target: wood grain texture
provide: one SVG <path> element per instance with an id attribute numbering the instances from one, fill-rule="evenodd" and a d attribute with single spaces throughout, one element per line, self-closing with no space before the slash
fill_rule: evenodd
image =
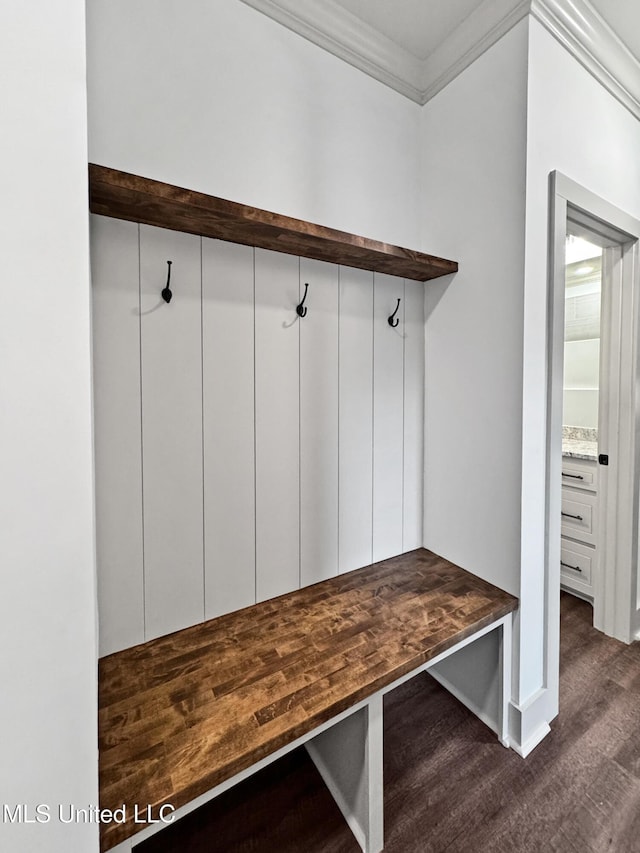
<path id="1" fill-rule="evenodd" d="M 517 608 L 515 598 L 430 552 L 421 549 L 328 580 L 101 659 L 99 673 L 100 807 L 105 808 L 151 804 L 157 808 L 168 801 L 177 808 L 406 674 L 479 629 Z M 130 822 L 100 826 L 103 851 L 133 834 L 137 827 Z"/>
<path id="2" fill-rule="evenodd" d="M 89 164 L 90 209 L 94 213 L 277 251 L 289 254 L 387 273 L 422 281 L 457 272 L 458 266 L 456 262 L 277 214 L 102 166 Z"/>
<path id="3" fill-rule="evenodd" d="M 548 735 L 526 760 L 501 747 L 486 726 L 427 675 L 417 676 L 384 697 L 385 853 L 638 853 L 640 832 L 640 701 L 640 644 L 625 646 L 592 628 L 592 609 L 587 603 L 565 593 L 561 597 L 560 713 Z M 358 845 L 303 748 L 284 757 L 139 846 L 141 853 L 360 853 Z"/>

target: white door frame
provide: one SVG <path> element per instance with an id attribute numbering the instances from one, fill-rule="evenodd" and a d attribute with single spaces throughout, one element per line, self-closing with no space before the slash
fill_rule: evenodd
<path id="1" fill-rule="evenodd" d="M 609 352 L 602 362 L 609 369 L 606 385 L 609 392 L 601 402 L 599 448 L 616 461 L 608 467 L 599 466 L 599 528 L 604 534 L 600 552 L 600 566 L 617 565 L 616 572 L 599 571 L 594 580 L 594 625 L 601 630 L 625 642 L 635 639 L 639 628 L 638 543 L 640 444 L 636 437 L 640 429 L 640 373 L 638 341 L 640 302 L 639 254 L 640 222 L 558 172 L 550 174 L 550 215 L 547 381 L 546 540 L 546 606 L 547 620 L 546 667 L 547 685 L 557 690 L 557 660 L 553 650 L 559 647 L 560 536 L 565 276 L 565 248 L 568 216 L 600 233 L 603 246 L 610 246 L 603 252 L 603 269 L 610 287 L 603 301 L 604 322 L 611 318 L 611 335 L 602 342 Z"/>

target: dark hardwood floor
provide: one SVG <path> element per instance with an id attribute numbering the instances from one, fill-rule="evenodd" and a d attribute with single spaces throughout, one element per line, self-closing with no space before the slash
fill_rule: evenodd
<path id="1" fill-rule="evenodd" d="M 640 853 L 640 643 L 628 647 L 593 630 L 591 607 L 577 598 L 562 594 L 561 709 L 549 735 L 525 761 L 500 745 L 493 734 L 428 676 L 418 676 L 385 697 L 385 853 L 587 853 Z M 358 846 L 306 753 L 299 749 L 136 848 L 137 853 L 348 853 L 358 853 Z"/>

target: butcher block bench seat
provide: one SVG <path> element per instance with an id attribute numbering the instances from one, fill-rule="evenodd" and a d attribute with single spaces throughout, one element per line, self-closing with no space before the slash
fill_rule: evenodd
<path id="1" fill-rule="evenodd" d="M 99 661 L 100 807 L 108 817 L 101 819 L 101 850 L 134 851 L 135 845 L 163 827 L 163 819 L 181 816 L 304 741 L 363 848 L 373 852 L 382 848 L 382 693 L 496 625 L 509 626 L 517 599 L 422 548 L 330 579 L 107 656 Z"/>

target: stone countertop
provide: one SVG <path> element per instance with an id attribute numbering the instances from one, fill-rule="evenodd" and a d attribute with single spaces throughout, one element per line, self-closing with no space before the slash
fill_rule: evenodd
<path id="1" fill-rule="evenodd" d="M 597 461 L 598 455 L 598 447 L 597 442 L 577 439 L 563 439 L 562 444 L 562 453 L 563 457 L 582 459 Z"/>
<path id="2" fill-rule="evenodd" d="M 566 457 L 596 461 L 598 457 L 597 429 L 583 427 L 567 426 L 563 426 L 562 445 L 562 454 Z"/>

